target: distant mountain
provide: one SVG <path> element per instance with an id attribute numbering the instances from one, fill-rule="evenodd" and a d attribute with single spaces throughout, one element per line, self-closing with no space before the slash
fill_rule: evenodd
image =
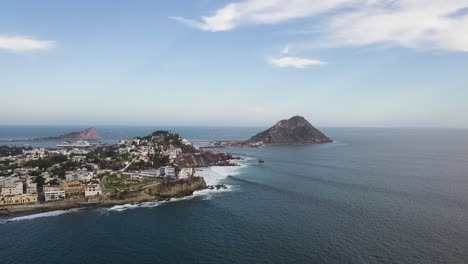
<path id="1" fill-rule="evenodd" d="M 331 142 L 333 141 L 324 134 L 309 123 L 304 117 L 298 116 L 294 116 L 289 119 L 280 121 L 270 128 L 250 138 L 246 143 L 253 144 L 257 143 L 268 144 L 299 144 L 322 143 Z"/>
<path id="2" fill-rule="evenodd" d="M 259 147 L 265 145 L 295 145 L 332 142 L 332 140 L 313 126 L 304 118 L 300 116 L 294 116 L 289 119 L 280 121 L 270 128 L 257 134 L 246 141 L 217 141 L 207 146 L 208 148 L 215 147 L 213 148 L 226 147 L 243 147 L 247 146 L 252 147 Z"/>
<path id="3" fill-rule="evenodd" d="M 96 128 L 92 127 L 85 130 L 78 132 L 73 132 L 57 137 L 58 139 L 65 140 L 70 140 L 68 139 L 77 140 L 96 140 L 101 139 L 101 138 L 98 133 Z"/>

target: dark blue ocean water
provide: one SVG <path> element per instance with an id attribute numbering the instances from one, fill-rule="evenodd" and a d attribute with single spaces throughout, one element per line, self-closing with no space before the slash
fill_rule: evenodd
<path id="1" fill-rule="evenodd" d="M 211 179 L 218 180 L 230 186 L 229 192 L 201 193 L 190 199 L 158 204 L 52 213 L 0 220 L 0 263 L 240 263 L 468 263 L 468 130 L 418 129 L 352 129 L 331 128 L 322 130 L 338 142 L 327 144 L 303 146 L 278 146 L 255 149 L 231 149 L 231 151 L 247 158 L 240 168 L 213 168 L 203 172 Z M 246 138 L 258 130 L 254 128 L 187 128 L 179 133 L 189 138 L 203 140 L 218 138 Z M 257 159 L 265 160 L 265 165 L 259 167 Z"/>

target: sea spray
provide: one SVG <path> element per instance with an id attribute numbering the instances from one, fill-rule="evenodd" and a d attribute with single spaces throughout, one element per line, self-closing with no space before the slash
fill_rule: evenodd
<path id="1" fill-rule="evenodd" d="M 139 203 L 131 204 L 117 205 L 112 207 L 107 210 L 107 212 L 121 212 L 132 209 L 143 208 L 150 208 L 159 206 L 164 204 L 188 200 L 191 200 L 195 198 L 200 198 L 203 200 L 207 200 L 212 199 L 213 195 L 222 193 L 227 192 L 231 192 L 237 190 L 239 186 L 226 185 L 227 189 L 206 189 L 202 190 L 194 191 L 192 195 L 184 197 L 178 198 L 172 198 L 166 201 L 159 201 Z M 215 185 L 219 184 L 224 180 L 230 176 L 239 175 L 242 171 L 247 165 L 250 158 L 246 158 L 237 162 L 239 166 L 215 166 L 204 168 L 197 172 L 198 176 L 204 177 L 205 181 L 207 185 Z"/>

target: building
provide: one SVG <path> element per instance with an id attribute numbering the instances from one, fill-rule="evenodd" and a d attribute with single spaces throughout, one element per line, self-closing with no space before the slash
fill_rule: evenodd
<path id="1" fill-rule="evenodd" d="M 67 181 L 69 182 L 65 182 L 61 183 L 60 187 L 65 191 L 65 197 L 68 198 L 72 198 L 83 197 L 85 192 L 84 187 L 84 186 L 81 182 L 77 181 Z"/>
<path id="2" fill-rule="evenodd" d="M 92 172 L 88 172 L 87 169 L 81 169 L 74 171 L 70 171 L 66 172 L 65 179 L 66 177 L 66 181 L 79 181 L 88 182 L 92 180 L 94 176 L 94 173 Z"/>
<path id="3" fill-rule="evenodd" d="M 44 188 L 43 189 L 45 200 L 46 202 L 51 201 L 61 200 L 65 199 L 65 191 L 60 188 L 60 186 L 54 185 L 46 185 L 42 187 Z"/>
<path id="4" fill-rule="evenodd" d="M 37 194 L 37 184 L 32 182 L 27 182 L 27 186 L 26 191 L 27 194 Z"/>
<path id="5" fill-rule="evenodd" d="M 158 169 L 156 170 L 151 170 L 139 171 L 127 173 L 125 174 L 127 175 L 132 179 L 138 179 L 155 177 L 159 177 L 160 175 L 160 170 Z"/>
<path id="6" fill-rule="evenodd" d="M 192 168 L 181 168 L 178 174 L 178 178 L 182 179 L 184 178 L 188 178 L 192 177 L 194 173 L 194 169 Z"/>
<path id="7" fill-rule="evenodd" d="M 0 197 L 0 205 L 8 205 L 21 204 L 36 203 L 37 201 L 37 194 L 19 194 L 17 195 L 9 195 Z"/>
<path id="8" fill-rule="evenodd" d="M 175 168 L 170 166 L 166 166 L 164 167 L 160 167 L 159 170 L 159 174 L 161 177 L 172 178 L 176 178 L 175 169 Z"/>
<path id="9" fill-rule="evenodd" d="M 102 191 L 99 184 L 89 184 L 85 186 L 85 197 L 100 195 L 102 194 Z"/>
<path id="10" fill-rule="evenodd" d="M 72 158 L 72 162 L 78 163 L 85 162 L 86 160 L 86 156 L 73 156 Z"/>
<path id="11" fill-rule="evenodd" d="M 14 195 L 18 195 L 23 194 L 23 182 L 21 181 L 16 181 L 14 182 L 5 182 L 1 189 L 1 193 L 0 194 L 1 196 Z"/>

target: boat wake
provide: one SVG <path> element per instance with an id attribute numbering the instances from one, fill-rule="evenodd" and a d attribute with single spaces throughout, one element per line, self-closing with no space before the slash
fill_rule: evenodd
<path id="1" fill-rule="evenodd" d="M 84 208 L 76 208 L 74 209 L 64 210 L 60 210 L 47 212 L 24 216 L 16 217 L 4 220 L 0 220 L 0 224 L 4 224 L 10 222 L 22 221 L 29 220 L 33 220 L 39 218 L 50 217 L 77 212 L 83 209 Z"/>

